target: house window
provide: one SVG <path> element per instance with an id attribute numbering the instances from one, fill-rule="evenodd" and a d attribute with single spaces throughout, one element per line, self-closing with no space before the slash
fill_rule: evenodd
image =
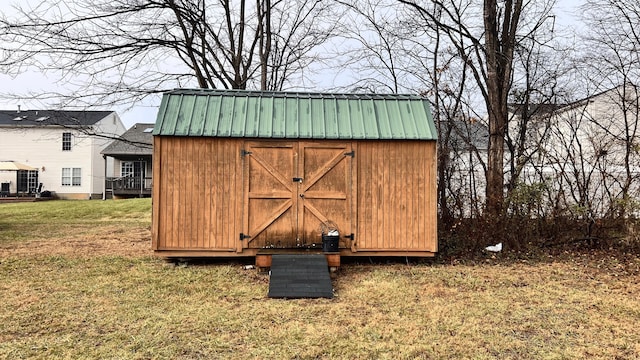
<path id="1" fill-rule="evenodd" d="M 71 184 L 71 168 L 63 168 L 62 171 L 62 186 L 70 186 Z"/>
<path id="2" fill-rule="evenodd" d="M 81 168 L 63 168 L 62 171 L 62 186 L 81 186 Z"/>
<path id="3" fill-rule="evenodd" d="M 17 174 L 17 191 L 24 193 L 35 193 L 37 189 L 38 181 L 38 170 L 19 170 Z"/>
<path id="4" fill-rule="evenodd" d="M 81 168 L 73 168 L 72 175 L 72 186 L 81 186 Z"/>
<path id="5" fill-rule="evenodd" d="M 133 176 L 134 174 L 134 163 L 132 162 L 122 162 L 121 167 L 121 176 L 124 177 Z"/>
<path id="6" fill-rule="evenodd" d="M 65 151 L 69 151 L 71 150 L 72 140 L 72 134 L 67 132 L 66 132 L 62 134 L 62 150 Z"/>

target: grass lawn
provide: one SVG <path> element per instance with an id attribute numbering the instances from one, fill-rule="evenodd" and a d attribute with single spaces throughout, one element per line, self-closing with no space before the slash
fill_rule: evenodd
<path id="1" fill-rule="evenodd" d="M 413 359 L 517 359 L 640 358 L 640 257 L 636 254 L 608 254 L 605 250 L 541 254 L 527 258 L 507 254 L 452 263 L 437 261 L 346 261 L 334 281 L 335 299 L 276 300 L 267 298 L 268 276 L 242 267 L 253 259 L 232 260 L 176 265 L 154 257 L 150 249 L 150 199 L 109 201 L 57 201 L 0 205 L 0 358 L 81 359 Z"/>

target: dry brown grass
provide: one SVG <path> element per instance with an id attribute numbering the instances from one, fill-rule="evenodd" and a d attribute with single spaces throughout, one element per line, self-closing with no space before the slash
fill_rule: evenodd
<path id="1" fill-rule="evenodd" d="M 124 225 L 115 218 L 94 216 L 92 220 L 61 220 L 60 230 L 48 229 L 49 225 L 31 225 L 29 232 L 48 232 L 32 239 L 12 240 L 2 236 L 16 227 L 10 220 L 17 209 L 0 207 L 0 239 L 0 358 L 199 359 L 515 359 L 640 358 L 640 261 L 639 256 L 588 252 L 551 254 L 527 260 L 508 259 L 502 255 L 480 261 L 442 265 L 436 262 L 346 262 L 334 280 L 335 299 L 274 300 L 266 298 L 269 276 L 241 268 L 252 259 L 176 265 L 150 256 L 148 212 L 139 212 L 139 221 L 123 214 Z"/>

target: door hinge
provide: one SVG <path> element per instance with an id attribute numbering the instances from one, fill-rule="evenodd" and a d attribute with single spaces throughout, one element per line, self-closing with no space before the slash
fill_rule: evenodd
<path id="1" fill-rule="evenodd" d="M 355 157 L 355 151 L 352 151 L 350 152 L 343 154 L 346 156 Z"/>
<path id="2" fill-rule="evenodd" d="M 355 235 L 356 234 L 352 233 L 349 235 L 345 235 L 344 237 L 353 241 L 354 239 L 355 241 Z"/>
<path id="3" fill-rule="evenodd" d="M 249 235 L 243 234 L 245 233 L 240 233 L 240 238 L 241 242 L 242 240 L 251 238 L 251 236 Z"/>
<path id="4" fill-rule="evenodd" d="M 251 155 L 253 153 L 244 149 L 242 149 L 241 152 L 241 156 Z"/>

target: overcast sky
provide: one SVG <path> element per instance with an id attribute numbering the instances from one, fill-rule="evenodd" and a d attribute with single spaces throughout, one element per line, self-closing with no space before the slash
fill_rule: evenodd
<path id="1" fill-rule="evenodd" d="M 58 79 L 55 73 L 45 73 L 35 70 L 31 70 L 14 77 L 0 72 L 0 94 L 20 94 L 37 93 L 58 90 L 64 86 L 57 81 Z M 156 98 L 147 100 L 146 103 L 138 103 L 127 106 L 97 108 L 94 110 L 113 110 L 118 112 L 124 124 L 128 128 L 138 122 L 154 123 L 159 103 L 159 97 Z M 569 0 L 559 0 L 559 5 L 556 12 L 559 25 L 575 24 L 573 19 L 575 16 L 577 5 L 583 1 Z M 8 100 L 0 96 L 0 109 L 5 110 L 17 109 L 18 105 L 23 109 L 39 109 L 52 108 L 51 104 L 25 100 L 18 101 L 14 100 Z M 14 0 L 0 0 L 0 12 L 4 13 L 8 15 L 13 13 L 12 4 L 19 3 L 23 5 L 28 1 L 22 0 L 18 1 Z M 30 2 L 36 2 L 41 0 L 27 0 Z"/>

